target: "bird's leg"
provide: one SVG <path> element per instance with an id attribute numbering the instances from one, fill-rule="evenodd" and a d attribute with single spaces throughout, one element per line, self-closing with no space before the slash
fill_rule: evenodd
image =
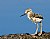
<path id="1" fill-rule="evenodd" d="M 36 29 L 35 34 L 37 34 L 38 30 L 38 23 L 36 23 Z"/>
<path id="2" fill-rule="evenodd" d="M 34 34 L 30 34 L 32 35 L 36 35 L 38 31 L 38 23 L 36 23 L 36 30 Z"/>
<path id="3" fill-rule="evenodd" d="M 42 33 L 42 22 L 40 22 L 40 33 L 38 35 L 40 36 Z"/>

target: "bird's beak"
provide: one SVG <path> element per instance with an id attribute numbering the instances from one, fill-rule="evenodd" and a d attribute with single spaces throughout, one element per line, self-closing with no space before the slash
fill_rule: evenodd
<path id="1" fill-rule="evenodd" d="M 25 13 L 20 16 L 21 17 L 25 15 L 27 14 Z"/>

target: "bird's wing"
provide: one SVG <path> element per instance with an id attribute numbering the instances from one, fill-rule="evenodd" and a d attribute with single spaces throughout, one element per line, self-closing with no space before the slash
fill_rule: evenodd
<path id="1" fill-rule="evenodd" d="M 43 19 L 42 15 L 38 14 L 35 14 L 35 17 L 38 18 Z"/>
<path id="2" fill-rule="evenodd" d="M 38 14 L 35 14 L 34 12 L 33 17 L 34 17 L 43 19 L 42 15 Z"/>

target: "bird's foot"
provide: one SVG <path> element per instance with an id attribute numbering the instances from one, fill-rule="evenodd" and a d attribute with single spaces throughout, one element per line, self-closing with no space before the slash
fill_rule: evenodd
<path id="1" fill-rule="evenodd" d="M 40 36 L 42 35 L 42 32 L 41 32 L 37 35 Z"/>
<path id="2" fill-rule="evenodd" d="M 38 32 L 37 34 L 32 34 L 30 35 L 38 36 Z"/>
<path id="3" fill-rule="evenodd" d="M 34 35 L 36 34 L 32 34 L 30 35 Z"/>

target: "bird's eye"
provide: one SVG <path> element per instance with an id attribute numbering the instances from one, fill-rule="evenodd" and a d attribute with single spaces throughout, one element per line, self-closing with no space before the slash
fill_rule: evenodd
<path id="1" fill-rule="evenodd" d="M 32 11 L 31 9 L 30 11 Z"/>

